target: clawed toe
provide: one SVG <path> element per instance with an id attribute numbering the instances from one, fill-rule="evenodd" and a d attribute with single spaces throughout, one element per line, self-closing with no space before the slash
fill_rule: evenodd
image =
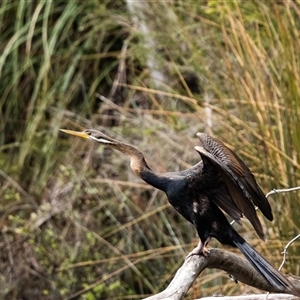
<path id="1" fill-rule="evenodd" d="M 192 256 L 197 255 L 201 255 L 205 257 L 208 257 L 209 253 L 210 252 L 208 248 L 206 248 L 206 245 L 209 243 L 207 242 L 203 244 L 200 239 L 198 244 L 187 256 L 185 260 L 186 260 Z"/>
<path id="2" fill-rule="evenodd" d="M 203 248 L 202 254 L 204 257 L 208 257 L 208 256 L 210 252 L 210 250 L 208 248 L 204 247 Z"/>

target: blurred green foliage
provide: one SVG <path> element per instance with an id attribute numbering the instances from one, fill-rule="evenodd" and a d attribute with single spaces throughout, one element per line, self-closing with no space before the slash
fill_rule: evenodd
<path id="1" fill-rule="evenodd" d="M 136 145 L 143 151 L 153 169 L 162 172 L 183 169 L 197 162 L 199 158 L 192 148 L 197 144 L 196 131 L 207 131 L 231 145 L 247 163 L 266 192 L 275 188 L 300 186 L 300 136 L 299 132 L 300 90 L 300 7 L 298 1 L 146 1 L 4 1 L 0 4 L 0 193 L 1 254 L 0 265 L 0 295 L 6 299 L 138 299 L 162 290 L 168 283 L 197 239 L 193 228 L 168 205 L 165 196 L 145 184 L 132 174 L 127 159 L 112 151 L 59 133 L 59 128 L 97 128 L 116 138 Z M 278 266 L 282 259 L 280 253 L 287 241 L 299 233 L 299 192 L 270 196 L 275 218 L 274 224 L 265 223 L 268 244 L 260 243 L 247 222 L 238 230 L 267 258 Z M 240 294 L 253 290 L 228 281 L 226 274 L 216 270 L 207 270 L 189 293 L 188 299 L 216 293 Z M 285 271 L 299 276 L 299 241 L 290 248 Z"/>

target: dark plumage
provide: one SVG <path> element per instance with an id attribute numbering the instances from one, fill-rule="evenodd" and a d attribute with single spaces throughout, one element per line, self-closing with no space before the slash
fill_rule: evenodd
<path id="1" fill-rule="evenodd" d="M 268 220 L 273 220 L 271 208 L 269 203 L 256 182 L 254 176 L 240 158 L 220 141 L 204 133 L 197 133 L 202 146 L 195 146 L 196 151 L 200 154 L 202 161 L 186 170 L 161 174 L 153 172 L 147 164 L 143 154 L 135 147 L 115 140 L 93 129 L 80 132 L 61 130 L 67 133 L 100 143 L 120 151 L 130 156 L 131 160 L 130 164 L 133 171 L 147 183 L 165 192 L 171 205 L 185 218 L 196 227 L 200 240 L 199 245 L 188 255 L 202 254 L 206 257 L 209 252 L 206 247 L 211 237 L 215 238 L 223 244 L 239 248 L 248 260 L 264 277 L 271 285 L 280 290 L 292 290 L 293 287 L 289 281 L 269 263 L 238 234 L 229 223 L 222 210 L 237 221 L 244 215 L 249 219 L 260 238 L 264 240 L 264 232 L 255 210 L 255 205 L 259 208 Z"/>

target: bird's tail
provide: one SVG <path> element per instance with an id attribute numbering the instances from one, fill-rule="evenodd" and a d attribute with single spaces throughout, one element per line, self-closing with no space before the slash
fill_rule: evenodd
<path id="1" fill-rule="evenodd" d="M 234 238 L 234 243 L 244 255 L 252 265 L 271 285 L 276 288 L 280 291 L 284 291 L 293 290 L 294 286 L 289 282 L 285 276 L 284 276 L 277 270 L 267 261 L 253 248 L 240 236 L 237 234 L 235 240 Z"/>

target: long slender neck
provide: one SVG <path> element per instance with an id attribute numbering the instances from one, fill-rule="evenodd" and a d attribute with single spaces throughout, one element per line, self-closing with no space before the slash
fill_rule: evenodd
<path id="1" fill-rule="evenodd" d="M 142 179 L 149 184 L 161 190 L 166 191 L 166 184 L 168 180 L 165 176 L 156 173 L 151 170 L 146 161 L 142 152 L 134 146 L 116 141 L 109 146 L 121 152 L 130 156 L 130 165 L 133 172 Z"/>

